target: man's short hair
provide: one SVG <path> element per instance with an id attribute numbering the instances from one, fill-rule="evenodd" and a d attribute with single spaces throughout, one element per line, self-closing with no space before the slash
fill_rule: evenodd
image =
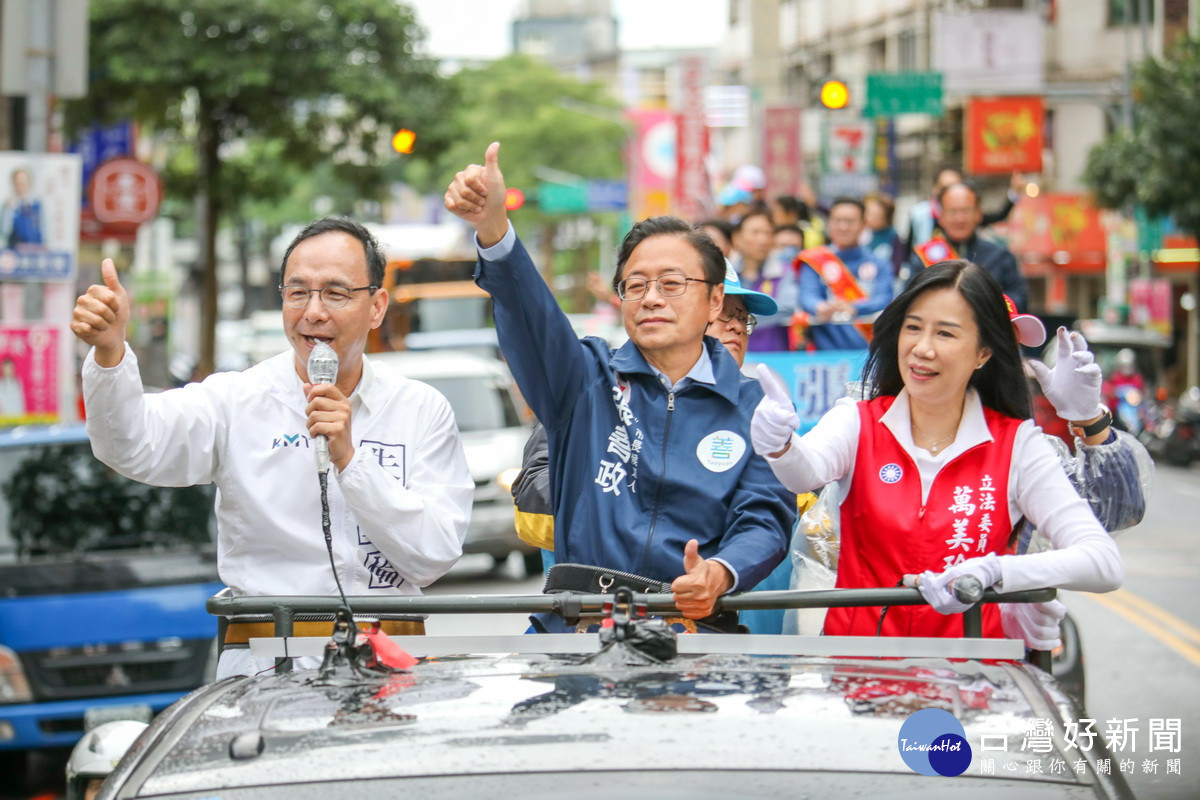
<path id="1" fill-rule="evenodd" d="M 615 292 L 622 278 L 623 269 L 636 247 L 649 238 L 660 235 L 671 235 L 681 238 L 695 249 L 700 256 L 705 279 L 709 284 L 709 293 L 715 286 L 722 285 L 726 274 L 725 257 L 709 235 L 695 228 L 683 219 L 672 216 L 659 216 L 645 219 L 635 224 L 623 240 L 618 250 L 617 264 L 612 283 Z"/>
<path id="2" fill-rule="evenodd" d="M 958 187 L 964 188 L 971 193 L 973 200 L 973 206 L 977 208 L 980 206 L 980 202 L 978 190 L 970 183 L 963 181 L 949 184 L 938 193 L 937 198 L 939 205 L 943 204 L 943 198 L 947 192 Z"/>
<path id="3" fill-rule="evenodd" d="M 295 247 L 306 240 L 325 233 L 340 232 L 347 234 L 358 240 L 363 246 L 368 273 L 369 285 L 382 288 L 385 271 L 385 261 L 377 241 L 365 227 L 351 219 L 339 216 L 330 216 L 313 221 L 297 234 L 288 246 L 283 257 L 281 267 L 281 282 L 285 275 L 287 263 Z"/>
<path id="4" fill-rule="evenodd" d="M 830 212 L 839 205 L 851 205 L 857 208 L 861 217 L 865 217 L 865 206 L 862 200 L 856 197 L 846 196 L 841 196 L 835 198 L 829 205 Z"/>

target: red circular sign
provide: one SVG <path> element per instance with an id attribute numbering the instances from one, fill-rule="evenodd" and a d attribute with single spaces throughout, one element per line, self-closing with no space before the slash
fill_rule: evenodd
<path id="1" fill-rule="evenodd" d="M 134 158 L 118 157 L 104 162 L 96 168 L 89 184 L 89 199 L 92 211 L 97 220 L 106 224 L 138 225 L 153 219 L 157 215 L 162 199 L 162 189 L 160 177 L 150 166 Z"/>

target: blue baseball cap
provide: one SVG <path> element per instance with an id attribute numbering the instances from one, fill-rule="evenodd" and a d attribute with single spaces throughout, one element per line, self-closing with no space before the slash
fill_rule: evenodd
<path id="1" fill-rule="evenodd" d="M 746 304 L 748 312 L 760 316 L 770 316 L 778 313 L 778 306 L 775 300 L 767 294 L 744 288 L 741 284 L 738 276 L 731 263 L 726 258 L 726 273 L 724 281 L 725 295 L 731 295 L 740 296 Z"/>

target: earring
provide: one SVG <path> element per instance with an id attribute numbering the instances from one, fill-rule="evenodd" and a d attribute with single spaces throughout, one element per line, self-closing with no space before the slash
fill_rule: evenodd
<path id="1" fill-rule="evenodd" d="M 975 370 L 977 370 L 981 369 L 984 365 L 985 364 L 978 364 L 975 368 Z"/>

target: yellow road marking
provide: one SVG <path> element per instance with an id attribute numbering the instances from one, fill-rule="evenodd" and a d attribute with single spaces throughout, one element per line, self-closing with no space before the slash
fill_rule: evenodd
<path id="1" fill-rule="evenodd" d="M 1154 636 L 1195 665 L 1200 667 L 1200 648 L 1185 639 L 1200 643 L 1200 631 L 1166 611 L 1144 599 L 1126 590 L 1119 590 L 1106 594 L 1085 594 L 1084 596 L 1122 617 Z"/>

